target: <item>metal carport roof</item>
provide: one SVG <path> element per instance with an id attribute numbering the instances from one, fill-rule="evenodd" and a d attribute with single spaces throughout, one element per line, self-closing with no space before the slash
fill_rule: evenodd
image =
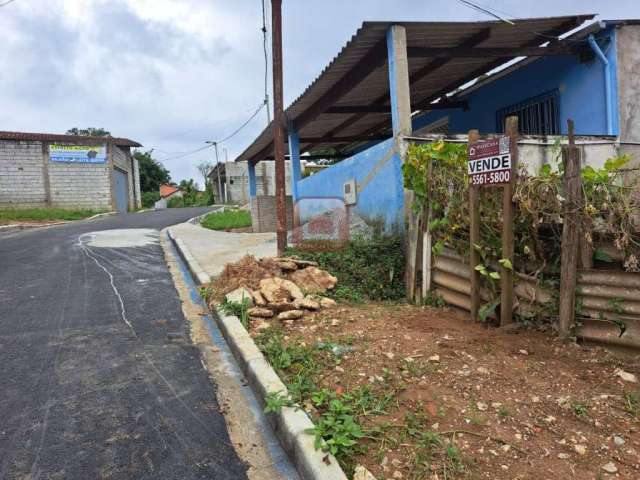
<path id="1" fill-rule="evenodd" d="M 364 22 L 362 26 L 324 70 L 285 111 L 285 115 L 297 130 L 301 140 L 301 150 L 332 148 L 341 150 L 352 144 L 388 137 L 391 125 L 387 59 L 386 32 L 391 25 L 403 25 L 406 29 L 412 107 L 413 111 L 438 108 L 430 104 L 435 100 L 445 103 L 447 93 L 519 56 L 534 55 L 569 54 L 577 48 L 575 42 L 561 42 L 558 37 L 593 19 L 594 15 L 555 17 L 513 20 L 513 25 L 499 21 L 471 22 Z M 270 125 L 235 160 L 257 162 L 273 154 L 272 131 Z M 548 43 L 548 49 L 536 48 Z"/>

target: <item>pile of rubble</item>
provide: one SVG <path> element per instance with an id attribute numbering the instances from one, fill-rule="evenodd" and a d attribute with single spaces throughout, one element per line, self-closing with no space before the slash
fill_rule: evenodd
<path id="1" fill-rule="evenodd" d="M 271 257 L 260 260 L 256 265 L 261 267 L 265 273 L 265 277 L 258 280 L 254 278 L 224 296 L 227 302 L 248 303 L 249 307 L 247 311 L 250 319 L 256 322 L 258 326 L 267 326 L 266 321 L 274 317 L 279 320 L 288 321 L 302 318 L 307 311 L 315 311 L 335 306 L 335 301 L 322 295 L 328 291 L 334 288 L 338 279 L 320 268 L 316 262 L 302 260 L 296 257 Z"/>

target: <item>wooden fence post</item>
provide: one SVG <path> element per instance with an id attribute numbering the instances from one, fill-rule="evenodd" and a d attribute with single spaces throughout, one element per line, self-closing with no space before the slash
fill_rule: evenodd
<path id="1" fill-rule="evenodd" d="M 514 300 L 513 287 L 514 231 L 514 216 L 515 206 L 513 202 L 514 186 L 516 182 L 518 158 L 518 146 L 517 142 L 518 134 L 518 117 L 512 116 L 506 119 L 505 131 L 509 137 L 511 160 L 511 177 L 509 183 L 505 184 L 503 190 L 503 220 L 502 243 L 502 258 L 508 260 L 511 264 L 511 268 L 507 268 L 503 265 L 501 269 L 501 311 L 500 320 L 501 326 L 507 325 L 513 322 L 513 306 Z"/>
<path id="2" fill-rule="evenodd" d="M 480 274 L 475 268 L 480 262 L 480 257 L 475 245 L 480 244 L 480 213 L 479 209 L 480 193 L 479 187 L 473 185 L 469 180 L 469 206 L 470 228 L 470 255 L 469 259 L 470 265 L 470 314 L 472 323 L 477 321 L 480 302 Z M 469 131 L 468 136 L 468 144 L 470 145 L 479 141 L 479 131 L 474 129 Z"/>
<path id="3" fill-rule="evenodd" d="M 423 226 L 422 249 L 422 300 L 424 301 L 428 296 L 431 289 L 432 267 L 432 239 L 429 224 L 431 220 L 431 215 L 430 206 L 426 205 L 427 210 L 423 214 Z M 433 167 L 433 161 L 430 157 L 428 161 L 427 174 L 427 191 L 430 199 L 431 195 L 431 182 Z"/>
<path id="4" fill-rule="evenodd" d="M 562 152 L 564 167 L 564 190 L 563 227 L 561 249 L 561 267 L 559 313 L 559 335 L 565 339 L 569 334 L 575 318 L 575 301 L 580 238 L 579 211 L 582 207 L 582 187 L 580 149 L 573 145 L 563 147 Z"/>

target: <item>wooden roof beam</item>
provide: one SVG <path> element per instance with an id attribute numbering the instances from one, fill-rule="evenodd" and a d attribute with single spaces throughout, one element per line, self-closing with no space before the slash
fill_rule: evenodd
<path id="1" fill-rule="evenodd" d="M 365 106 L 337 106 L 331 107 L 324 112 L 326 114 L 365 114 L 369 113 L 390 114 L 390 105 L 367 105 Z M 465 101 L 458 101 L 448 102 L 439 102 L 434 104 L 426 105 L 421 104 L 417 105 L 412 105 L 412 110 L 425 109 L 437 110 L 446 109 L 455 109 L 457 108 L 468 109 L 468 103 Z"/>
<path id="2" fill-rule="evenodd" d="M 411 85 L 419 81 L 451 61 L 451 58 L 438 58 L 433 60 L 426 65 L 410 75 L 409 81 Z M 485 28 L 470 36 L 459 45 L 468 48 L 476 46 L 489 39 L 491 31 L 491 28 Z M 360 113 L 350 117 L 329 132 L 328 135 L 333 136 L 354 123 L 363 118 L 366 114 Z M 390 100 L 388 91 L 372 101 L 372 104 L 386 104 Z"/>
<path id="3" fill-rule="evenodd" d="M 502 57 L 497 59 L 488 66 L 481 67 L 472 71 L 467 75 L 461 79 L 456 80 L 423 100 L 419 103 L 428 103 L 438 99 L 453 91 L 460 86 L 465 84 L 503 64 L 512 59 L 514 57 L 510 56 L 508 57 Z M 579 16 L 577 25 L 573 20 L 561 24 L 558 28 L 549 30 L 543 34 L 546 37 L 556 37 L 561 34 L 576 27 L 584 20 Z M 361 133 L 361 135 L 380 134 L 383 127 L 387 126 L 388 121 L 384 121 Z M 535 38 L 515 48 L 523 48 L 534 47 L 541 42 L 539 38 Z M 552 44 L 556 43 L 552 39 Z"/>
<path id="4" fill-rule="evenodd" d="M 569 55 L 580 54 L 585 48 L 584 46 L 574 45 L 561 44 L 545 47 L 516 47 L 496 48 L 474 47 L 435 48 L 425 47 L 407 47 L 407 53 L 410 58 L 439 57 L 445 58 L 462 57 L 472 58 L 534 56 L 546 56 Z"/>

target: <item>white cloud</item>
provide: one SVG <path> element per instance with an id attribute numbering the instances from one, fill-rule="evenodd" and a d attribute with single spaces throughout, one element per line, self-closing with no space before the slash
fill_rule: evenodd
<path id="1" fill-rule="evenodd" d="M 3 67 L 0 77 L 0 129 L 29 131 L 62 132 L 72 127 L 106 127 L 115 135 L 130 137 L 157 151 L 159 159 L 172 157 L 167 152 L 186 152 L 202 146 L 205 140 L 222 138 L 240 125 L 258 105 L 263 95 L 263 63 L 260 0 L 18 0 L 0 9 L 0 30 L 3 36 L 0 63 Z M 283 5 L 285 76 L 285 99 L 287 103 L 296 98 L 340 49 L 364 20 L 476 20 L 485 18 L 455 1 L 411 0 L 327 0 L 323 1 L 287 0 Z M 518 0 L 483 0 L 484 4 L 524 17 L 599 12 L 606 18 L 640 17 L 640 6 L 636 0 L 623 0 L 605 3 L 599 0 L 522 2 Z M 204 159 L 211 159 L 214 152 L 207 150 L 196 155 L 165 162 L 174 178 L 199 177 L 195 165 Z M 231 157 L 243 150 L 266 124 L 264 112 L 227 145 Z"/>

